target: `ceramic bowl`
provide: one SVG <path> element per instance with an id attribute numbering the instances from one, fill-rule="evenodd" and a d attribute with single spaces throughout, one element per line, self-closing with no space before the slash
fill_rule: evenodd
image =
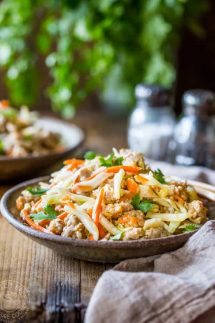
<path id="1" fill-rule="evenodd" d="M 1 201 L 1 212 L 8 222 L 18 230 L 26 235 L 30 238 L 45 246 L 50 248 L 61 254 L 75 258 L 88 261 L 107 263 L 116 263 L 129 258 L 136 258 L 155 255 L 171 251 L 181 247 L 189 238 L 194 232 L 181 234 L 162 238 L 131 241 L 93 241 L 72 239 L 45 233 L 35 230 L 23 223 L 17 212 L 15 203 L 16 199 L 27 186 L 37 185 L 41 181 L 48 181 L 48 177 L 44 177 L 24 182 L 14 187 L 5 193 Z"/>
<path id="2" fill-rule="evenodd" d="M 28 155 L 28 156 L 20 158 L 11 158 L 3 156 L 0 157 L 0 183 L 12 180 L 31 177 L 39 171 L 43 171 L 58 161 L 63 159 L 67 156 L 71 154 L 83 143 L 85 136 L 83 131 L 78 127 L 72 124 L 70 124 L 58 119 L 49 117 L 42 117 L 36 122 L 40 127 L 45 129 L 60 133 L 62 138 L 62 142 L 64 147 L 61 151 L 56 152 L 52 152 L 45 154 L 37 156 Z"/>

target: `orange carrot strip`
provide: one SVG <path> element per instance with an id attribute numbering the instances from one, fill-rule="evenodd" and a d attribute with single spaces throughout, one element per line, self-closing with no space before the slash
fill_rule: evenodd
<path id="1" fill-rule="evenodd" d="M 64 165 L 70 165 L 70 167 L 68 168 L 71 172 L 73 170 L 84 163 L 84 160 L 74 159 L 70 159 L 72 160 L 68 160 L 64 161 Z"/>
<path id="2" fill-rule="evenodd" d="M 83 164 L 84 162 L 84 160 L 76 159 L 69 159 L 71 160 L 66 160 L 64 161 L 64 165 L 78 165 L 76 166 Z"/>
<path id="3" fill-rule="evenodd" d="M 98 228 L 99 221 L 99 218 L 102 211 L 102 207 L 104 196 L 104 188 L 101 188 L 101 189 L 98 195 L 94 206 L 93 211 L 92 217 L 94 221 Z"/>
<path id="4" fill-rule="evenodd" d="M 0 103 L 0 108 L 4 109 L 9 107 L 9 105 L 10 105 L 8 100 L 1 100 Z"/>
<path id="5" fill-rule="evenodd" d="M 63 220 L 67 217 L 68 213 L 66 212 L 64 212 L 57 216 L 57 218 L 58 218 L 62 220 Z"/>
<path id="6" fill-rule="evenodd" d="M 51 232 L 41 226 L 42 225 L 37 224 L 30 218 L 27 210 L 23 210 L 23 214 L 26 222 L 33 228 L 40 231 L 47 233 L 51 233 L 52 234 Z"/>
<path id="7" fill-rule="evenodd" d="M 45 219 L 41 221 L 40 221 L 39 225 L 44 227 L 44 226 L 48 225 L 51 221 L 50 219 Z"/>
<path id="8" fill-rule="evenodd" d="M 106 233 L 102 225 L 100 223 L 98 224 L 99 236 L 101 239 L 105 237 L 104 236 L 106 235 Z"/>
<path id="9" fill-rule="evenodd" d="M 89 240 L 93 241 L 94 239 L 93 235 L 91 235 L 93 234 L 89 235 L 88 240 Z"/>
<path id="10" fill-rule="evenodd" d="M 75 208 L 74 204 L 72 203 L 74 202 L 70 202 L 66 203 L 72 208 Z"/>
<path id="11" fill-rule="evenodd" d="M 134 194 L 136 194 L 138 192 L 139 188 L 138 184 L 132 179 L 130 178 L 129 177 L 127 181 L 127 185 L 129 192 L 130 192 Z"/>
<path id="12" fill-rule="evenodd" d="M 88 185 L 83 185 L 79 184 L 76 190 L 85 191 L 92 191 L 93 190 L 92 186 Z"/>
<path id="13" fill-rule="evenodd" d="M 135 173 L 135 174 L 139 172 L 141 169 L 140 167 L 132 166 L 127 166 L 121 165 L 119 166 L 114 166 L 108 167 L 106 171 L 109 173 L 116 173 L 121 169 L 122 169 L 127 172 L 131 173 Z"/>
<path id="14" fill-rule="evenodd" d="M 145 184 L 148 182 L 148 179 L 144 178 L 143 176 L 137 175 L 136 174 L 135 178 L 137 181 L 144 185 Z"/>
<path id="15" fill-rule="evenodd" d="M 92 217 L 93 209 L 91 208 L 90 207 L 87 211 L 87 212 L 92 219 Z"/>

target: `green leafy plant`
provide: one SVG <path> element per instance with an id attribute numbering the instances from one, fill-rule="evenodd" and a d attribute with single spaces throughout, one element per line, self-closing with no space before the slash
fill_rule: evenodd
<path id="1" fill-rule="evenodd" d="M 17 104 L 34 104 L 37 97 L 40 81 L 43 77 L 44 71 L 38 69 L 39 62 L 43 62 L 51 78 L 50 84 L 46 92 L 50 99 L 53 109 L 61 113 L 66 117 L 71 117 L 74 113 L 75 109 L 91 92 L 99 90 L 104 99 L 112 97 L 119 101 L 131 101 L 134 85 L 143 81 L 147 83 L 157 83 L 169 86 L 175 81 L 175 69 L 176 53 L 178 46 L 182 28 L 186 25 L 194 32 L 201 36 L 203 32 L 197 20 L 207 7 L 207 1 L 183 0 L 75 0 L 71 1 L 67 0 L 58 1 L 26 0 L 2 0 L 0 4 L 0 67 L 4 72 L 11 102 Z"/>

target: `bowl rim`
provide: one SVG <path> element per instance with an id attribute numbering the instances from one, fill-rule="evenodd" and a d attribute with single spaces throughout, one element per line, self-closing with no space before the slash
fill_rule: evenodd
<path id="1" fill-rule="evenodd" d="M 2 162 L 25 161 L 34 160 L 38 160 L 42 158 L 52 157 L 56 157 L 66 155 L 81 147 L 85 141 L 86 139 L 86 131 L 80 127 L 73 123 L 70 123 L 66 121 L 56 117 L 51 116 L 42 116 L 38 119 L 44 119 L 55 120 L 68 127 L 72 127 L 79 131 L 81 135 L 81 138 L 78 143 L 77 143 L 72 147 L 67 146 L 61 150 L 57 151 L 53 151 L 45 153 L 39 155 L 35 155 L 29 154 L 25 156 L 21 157 L 13 157 L 3 156 L 5 155 L 0 156 L 0 163 Z"/>
<path id="2" fill-rule="evenodd" d="M 70 244 L 74 246 L 81 247 L 96 247 L 104 249 L 109 249 L 114 248 L 119 249 L 134 248 L 147 247 L 147 245 L 158 244 L 171 244 L 177 242 L 184 242 L 196 232 L 197 230 L 190 232 L 158 238 L 150 239 L 135 240 L 123 241 L 100 241 L 102 240 L 94 241 L 76 239 L 65 237 L 58 235 L 50 234 L 38 231 L 23 223 L 21 219 L 16 218 L 10 210 L 9 203 L 8 203 L 12 196 L 16 194 L 19 191 L 30 185 L 34 185 L 42 181 L 47 181 L 51 176 L 44 176 L 29 180 L 25 181 L 11 188 L 4 193 L 1 199 L 0 207 L 0 211 L 3 217 L 13 226 L 20 231 L 32 237 L 41 239 L 45 241 L 55 242 L 61 244 Z"/>

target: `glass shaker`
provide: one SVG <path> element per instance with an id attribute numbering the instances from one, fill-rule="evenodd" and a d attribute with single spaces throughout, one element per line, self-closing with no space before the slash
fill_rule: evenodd
<path id="1" fill-rule="evenodd" d="M 128 143 L 131 149 L 137 151 L 141 151 L 146 157 L 157 160 L 166 160 L 169 142 L 172 136 L 175 123 L 175 119 L 171 104 L 172 97 L 169 89 L 156 85 L 152 85 L 138 84 L 135 89 L 135 95 L 137 100 L 137 104 L 130 117 L 128 128 Z"/>
<path id="2" fill-rule="evenodd" d="M 171 162 L 178 164 L 187 166 L 194 165 L 211 167 L 215 167 L 215 153 L 214 149 L 215 135 L 215 125 L 213 116 L 215 104 L 215 94 L 209 91 L 201 90 L 188 90 L 183 96 L 183 115 L 181 119 L 178 123 L 175 130 L 173 142 L 171 144 L 172 158 Z"/>

